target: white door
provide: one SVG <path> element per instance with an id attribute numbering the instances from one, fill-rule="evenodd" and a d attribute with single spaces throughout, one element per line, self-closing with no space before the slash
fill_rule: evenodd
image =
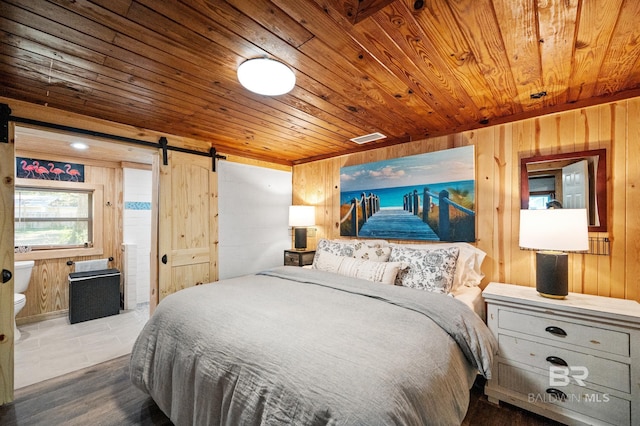
<path id="1" fill-rule="evenodd" d="M 563 194 L 563 208 L 582 208 L 589 209 L 589 203 L 588 160 L 582 160 L 562 168 L 562 172 L 563 184 L 562 188 Z"/>

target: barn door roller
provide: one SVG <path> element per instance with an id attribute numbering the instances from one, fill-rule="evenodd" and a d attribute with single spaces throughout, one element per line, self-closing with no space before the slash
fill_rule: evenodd
<path id="1" fill-rule="evenodd" d="M 217 153 L 216 148 L 212 147 L 210 150 L 210 155 L 212 158 L 212 172 L 216 172 L 216 161 L 217 159 L 221 159 L 226 160 L 226 156 L 225 156 L 218 154 Z"/>
<path id="2" fill-rule="evenodd" d="M 0 142 L 5 143 L 9 143 L 9 119 L 11 112 L 10 107 L 6 104 L 0 104 Z"/>

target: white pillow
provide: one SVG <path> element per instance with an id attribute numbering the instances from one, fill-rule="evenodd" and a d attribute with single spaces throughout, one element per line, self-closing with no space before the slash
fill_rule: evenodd
<path id="1" fill-rule="evenodd" d="M 407 269 L 400 270 L 395 281 L 397 285 L 439 293 L 448 294 L 452 289 L 456 266 L 460 251 L 458 247 L 442 248 L 434 248 L 429 250 L 408 248 L 399 246 L 394 246 L 391 253 L 390 262 L 401 262 L 408 265 Z"/>
<path id="2" fill-rule="evenodd" d="M 317 253 L 316 261 L 314 263 L 314 268 L 320 270 L 336 273 L 346 276 L 368 280 L 370 281 L 393 285 L 399 270 L 406 265 L 399 262 L 381 262 L 371 261 L 350 257 L 335 255 L 326 251 L 322 251 Z"/>

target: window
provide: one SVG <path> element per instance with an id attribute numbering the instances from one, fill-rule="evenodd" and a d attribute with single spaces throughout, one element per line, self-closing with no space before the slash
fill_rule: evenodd
<path id="1" fill-rule="evenodd" d="M 61 182 L 50 180 L 34 180 L 17 178 L 14 194 L 15 231 L 14 235 L 15 247 L 28 247 L 25 251 L 16 250 L 15 260 L 32 260 L 97 255 L 103 254 L 104 231 L 103 227 L 104 189 L 103 185 L 98 184 L 70 182 Z"/>
<path id="2" fill-rule="evenodd" d="M 92 215 L 92 192 L 86 191 L 40 188 L 15 188 L 15 246 L 29 246 L 33 250 L 43 249 L 89 247 L 93 238 Z"/>
<path id="3" fill-rule="evenodd" d="M 529 199 L 529 209 L 547 209 L 547 203 L 551 201 L 551 199 L 552 199 L 550 195 L 532 195 Z"/>

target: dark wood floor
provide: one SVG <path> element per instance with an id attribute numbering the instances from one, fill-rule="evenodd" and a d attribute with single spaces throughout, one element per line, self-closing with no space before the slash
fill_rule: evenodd
<path id="1" fill-rule="evenodd" d="M 119 358 L 63 376 L 17 390 L 14 403 L 0 406 L 0 425 L 7 426 L 19 425 L 23 426 L 92 425 L 108 426 L 143 425 L 171 425 L 170 421 L 147 395 L 137 389 L 129 382 L 128 355 Z M 488 402 L 483 393 L 484 382 L 479 380 L 472 389 L 469 411 L 463 423 L 464 426 L 477 425 L 533 426 L 546 425 L 560 425 L 555 422 L 506 404 L 499 407 Z"/>
<path id="2" fill-rule="evenodd" d="M 563 424 L 546 418 L 511 405 L 503 403 L 498 406 L 489 402 L 484 394 L 484 389 L 485 379 L 479 377 L 470 392 L 470 405 L 466 416 L 461 426 L 489 425 L 490 426 L 562 426 Z"/>
<path id="3" fill-rule="evenodd" d="M 0 406 L 0 425 L 40 426 L 75 425 L 80 426 L 171 425 L 170 420 L 161 412 L 152 399 L 132 385 L 129 379 L 128 355 L 101 364 L 16 390 L 14 403 Z"/>

